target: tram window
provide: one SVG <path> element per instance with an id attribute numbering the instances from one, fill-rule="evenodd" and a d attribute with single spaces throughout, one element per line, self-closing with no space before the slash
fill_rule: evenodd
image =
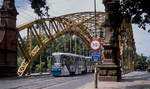
<path id="1" fill-rule="evenodd" d="M 75 60 L 74 64 L 77 64 L 78 60 L 78 58 L 76 57 L 73 59 Z"/>
<path id="2" fill-rule="evenodd" d="M 74 57 L 70 57 L 70 63 L 73 64 L 74 64 Z"/>
<path id="3" fill-rule="evenodd" d="M 62 64 L 65 65 L 67 60 L 67 57 L 64 55 L 62 55 L 61 58 Z"/>
<path id="4" fill-rule="evenodd" d="M 70 56 L 68 56 L 68 63 L 69 65 L 72 64 L 72 57 Z"/>
<path id="5" fill-rule="evenodd" d="M 76 61 L 76 57 L 73 57 L 73 63 L 74 65 Z"/>
<path id="6" fill-rule="evenodd" d="M 54 55 L 54 62 L 56 63 L 60 63 L 60 56 L 58 55 Z"/>

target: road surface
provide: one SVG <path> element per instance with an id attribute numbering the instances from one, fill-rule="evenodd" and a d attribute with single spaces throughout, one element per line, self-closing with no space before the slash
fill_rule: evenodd
<path id="1" fill-rule="evenodd" d="M 0 82 L 0 89 L 76 89 L 92 81 L 93 81 L 93 74 L 85 74 L 87 75 L 82 75 L 67 77 L 53 77 L 49 75 L 43 76 L 26 77 L 24 78 L 13 78 L 1 79 Z"/>

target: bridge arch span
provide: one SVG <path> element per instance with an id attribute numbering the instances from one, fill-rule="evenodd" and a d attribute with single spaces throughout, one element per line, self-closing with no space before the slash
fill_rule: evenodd
<path id="1" fill-rule="evenodd" d="M 89 48 L 89 45 L 88 45 L 91 40 L 94 39 L 94 31 L 95 33 L 94 24 L 95 24 L 94 19 L 94 12 L 79 12 L 81 13 L 76 13 L 65 15 L 59 17 L 51 18 L 45 18 L 26 23 L 17 27 L 18 31 L 19 31 L 18 44 L 21 51 L 24 57 L 24 59 L 21 65 L 18 69 L 17 75 L 21 76 L 25 73 L 28 66 L 32 60 L 34 60 L 37 55 L 54 39 L 55 39 L 61 36 L 62 35 L 69 33 L 70 34 L 74 34 L 80 37 L 87 45 Z M 96 24 L 97 24 L 99 28 L 102 28 L 101 25 L 104 22 L 106 13 L 102 12 L 98 12 L 97 14 L 96 12 L 97 18 Z M 32 44 L 33 39 L 31 38 L 34 38 L 36 45 L 33 47 L 32 48 L 33 42 Z M 23 38 L 27 39 L 25 40 L 27 41 L 23 41 Z"/>

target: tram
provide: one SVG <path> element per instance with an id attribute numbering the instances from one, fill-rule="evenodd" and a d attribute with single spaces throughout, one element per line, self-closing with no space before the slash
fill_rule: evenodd
<path id="1" fill-rule="evenodd" d="M 80 55 L 70 53 L 66 53 L 56 52 L 57 53 L 52 53 L 52 60 L 51 75 L 54 76 L 63 76 L 74 75 L 83 74 L 88 72 L 92 72 L 94 69 L 91 64 L 91 57 L 87 57 Z"/>

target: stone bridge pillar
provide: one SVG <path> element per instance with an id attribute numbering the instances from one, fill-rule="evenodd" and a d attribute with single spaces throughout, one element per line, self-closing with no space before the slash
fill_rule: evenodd
<path id="1" fill-rule="evenodd" d="M 119 45 L 118 45 L 119 43 L 117 39 L 118 39 L 117 32 L 118 30 L 119 32 L 119 26 L 118 22 L 121 23 L 119 11 L 118 12 L 119 8 L 119 4 L 120 4 L 119 0 L 103 0 L 103 2 L 105 6 L 105 10 L 108 15 L 107 19 L 108 19 L 106 23 L 107 25 L 108 23 L 108 28 L 109 28 L 108 30 L 112 32 L 111 37 L 109 37 L 110 41 L 106 44 L 108 45 L 104 45 L 103 55 L 102 64 L 100 65 L 98 65 L 99 75 L 99 80 L 102 81 L 120 81 L 121 77 L 121 73 L 119 59 Z"/>
<path id="2" fill-rule="evenodd" d="M 116 55 L 117 51 L 116 53 L 117 49 L 117 47 L 111 46 L 113 45 L 107 44 L 109 45 L 104 45 L 103 56 L 102 64 L 98 66 L 99 74 L 98 72 L 99 76 L 99 80 L 102 81 L 120 81 L 121 77 L 121 73 L 120 66 L 116 63 L 118 63 L 117 53 Z"/>
<path id="3" fill-rule="evenodd" d="M 0 77 L 6 77 L 17 76 L 17 36 L 16 21 L 17 11 L 15 7 L 15 3 L 14 0 L 4 0 L 3 3 L 2 7 L 0 9 Z"/>

